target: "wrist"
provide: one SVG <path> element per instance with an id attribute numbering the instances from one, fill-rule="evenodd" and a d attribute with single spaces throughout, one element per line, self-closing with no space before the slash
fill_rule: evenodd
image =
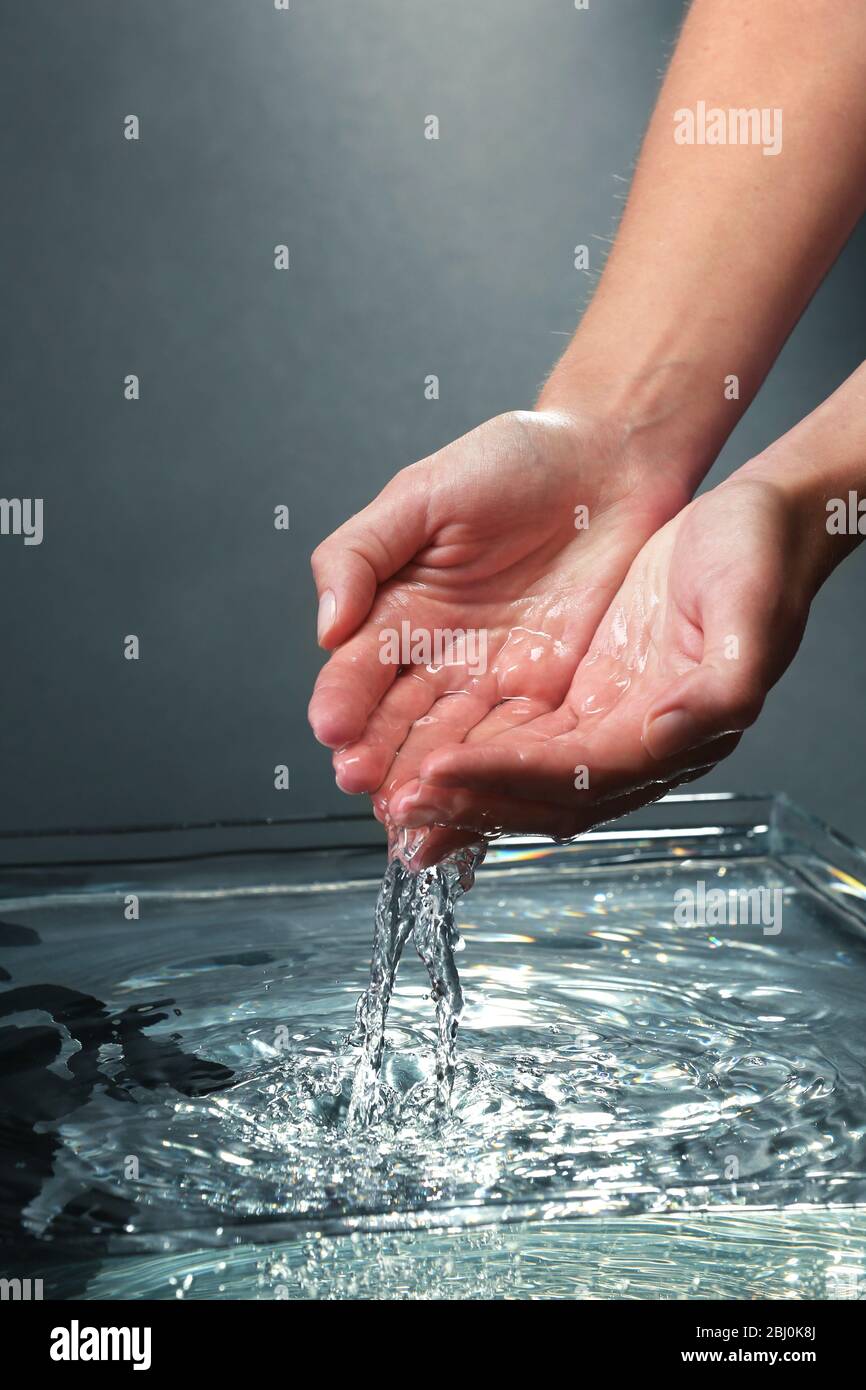
<path id="1" fill-rule="evenodd" d="M 746 476 L 763 478 L 771 483 L 785 499 L 791 514 L 797 518 L 799 541 L 816 590 L 843 559 L 860 543 L 866 530 L 866 366 L 862 365 L 822 404 L 740 471 Z"/>
<path id="2" fill-rule="evenodd" d="M 671 475 L 689 498 L 710 468 L 742 413 L 735 382 L 727 396 L 724 378 L 712 361 L 659 335 L 653 343 L 619 342 L 593 324 L 580 328 L 540 393 L 536 409 L 567 413 L 581 410 L 602 421 L 625 455 L 640 461 L 649 473 Z"/>
<path id="3" fill-rule="evenodd" d="M 782 501 L 790 521 L 789 563 L 800 578 L 810 601 L 835 568 L 853 551 L 863 538 L 858 526 L 866 533 L 866 498 L 861 513 L 858 504 L 864 493 L 856 490 L 853 477 L 845 477 L 845 470 L 830 468 L 798 439 L 794 430 L 791 436 L 776 442 L 733 474 L 728 481 L 751 480 L 770 485 Z"/>

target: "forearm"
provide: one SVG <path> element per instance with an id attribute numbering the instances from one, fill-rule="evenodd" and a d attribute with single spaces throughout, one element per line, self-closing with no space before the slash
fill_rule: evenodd
<path id="1" fill-rule="evenodd" d="M 624 433 L 643 448 L 677 454 L 692 486 L 696 485 L 755 394 L 791 330 L 866 206 L 866 4 L 853 0 L 696 0 L 688 17 L 646 137 L 621 227 L 595 297 L 573 340 L 541 394 L 539 407 L 568 410 L 575 398 L 622 423 Z M 710 136 L 710 123 L 697 121 L 698 102 L 708 111 L 754 110 L 767 113 L 764 126 L 728 124 L 726 134 L 760 134 L 766 143 L 699 143 Z M 678 143 L 691 134 L 696 143 Z"/>

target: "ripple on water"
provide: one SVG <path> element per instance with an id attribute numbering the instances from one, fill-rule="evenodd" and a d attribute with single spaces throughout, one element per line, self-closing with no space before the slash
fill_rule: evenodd
<path id="1" fill-rule="evenodd" d="M 373 1124 L 349 1123 L 360 1044 L 345 1034 L 367 970 L 374 886 L 362 883 L 331 895 L 272 896 L 254 911 L 228 894 L 201 904 L 154 903 L 146 936 L 116 944 L 116 920 L 81 901 L 75 947 L 55 911 L 18 914 L 40 940 L 4 954 L 22 1012 L 15 1026 L 58 1031 L 58 1054 L 45 1062 L 61 1095 L 55 1110 L 33 1115 L 33 1133 L 53 1135 L 49 1172 L 22 1209 L 24 1226 L 36 1238 L 62 1233 L 88 1239 L 101 1230 L 118 1250 L 309 1231 L 448 1225 L 462 1230 L 478 1220 L 665 1214 L 864 1202 L 866 1034 L 861 1024 L 866 952 L 858 928 L 770 860 L 700 864 L 704 877 L 725 869 L 728 885 L 778 884 L 785 892 L 784 931 L 772 938 L 757 928 L 706 929 L 673 923 L 672 889 L 696 874 L 695 865 L 610 867 L 590 874 L 482 873 L 461 907 L 463 1011 L 450 1107 L 442 1104 L 443 1036 L 427 970 L 414 958 L 403 961 L 389 1013 Z M 90 999 L 87 1036 L 63 1010 L 62 1000 L 73 990 Z M 6 1108 L 32 1103 L 23 1061 L 20 1087 L 4 1092 Z M 121 1226 L 109 1205 L 81 1197 L 96 1192 L 123 1205 Z M 181 1058 L 205 1070 L 190 1085 Z"/>

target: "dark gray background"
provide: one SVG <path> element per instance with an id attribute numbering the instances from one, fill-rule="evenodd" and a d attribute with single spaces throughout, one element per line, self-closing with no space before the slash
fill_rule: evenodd
<path id="1" fill-rule="evenodd" d="M 315 544 L 399 469 L 496 412 L 528 405 L 575 323 L 589 285 L 573 268 L 573 246 L 588 242 L 598 268 L 682 10 L 678 0 L 593 0 L 586 14 L 566 0 L 299 0 L 284 14 L 263 0 L 3 0 L 0 54 L 5 352 L 1 495 L 45 497 L 45 540 L 40 548 L 0 537 L 2 688 L 0 829 L 303 814 L 347 809 L 304 719 L 318 658 L 308 555 Z M 782 789 L 863 842 L 864 553 L 838 571 L 817 602 L 803 650 L 737 754 L 697 789 Z M 864 357 L 862 228 L 816 299 L 714 474 L 716 481 L 811 409 Z M 121 383 L 129 371 L 141 375 L 142 400 L 125 403 Z M 290 244 L 291 271 L 273 271 L 273 246 Z M 291 766 L 291 791 L 273 790 L 274 764 Z M 291 506 L 291 532 L 273 530 L 273 507 Z M 141 661 L 122 659 L 125 634 L 140 635 Z M 122 139 L 126 114 L 141 117 L 141 141 Z M 438 373 L 442 399 L 424 401 L 423 378 Z M 424 116 L 441 118 L 439 143 L 423 140 Z"/>

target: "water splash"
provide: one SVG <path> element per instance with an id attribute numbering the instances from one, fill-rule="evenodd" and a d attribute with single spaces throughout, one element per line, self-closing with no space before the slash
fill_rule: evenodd
<path id="1" fill-rule="evenodd" d="M 267 1296 L 304 1296 L 308 1275 L 319 1296 L 452 1297 L 490 1289 L 528 1296 L 836 1297 L 837 1280 L 866 1279 L 866 1033 L 862 1027 L 866 934 L 859 925 L 861 880 L 753 853 L 746 835 L 703 839 L 699 855 L 634 861 L 630 841 L 609 849 L 610 861 L 590 867 L 578 853 L 503 848 L 456 910 L 468 947 L 459 969 L 466 996 L 450 1110 L 436 1113 L 433 1057 L 436 1034 L 426 970 L 407 969 L 392 996 L 386 1024 L 401 1044 L 383 1051 L 376 1123 L 346 1127 L 358 1050 L 344 1046 L 348 1013 L 370 979 L 370 922 L 381 877 L 380 852 L 242 862 L 227 873 L 223 860 L 161 868 L 148 901 L 148 931 L 129 935 L 117 926 L 117 867 L 59 899 L 39 893 L 2 916 L 0 967 L 12 978 L 0 992 L 0 1021 L 8 1030 L 0 1102 L 0 1220 L 40 1268 L 56 1260 L 67 1296 L 76 1298 L 108 1251 L 111 1289 L 138 1289 L 133 1256 L 148 1255 L 155 1297 L 176 1296 L 196 1267 L 189 1252 L 212 1252 L 215 1292 L 238 1294 L 239 1267 L 256 1269 L 255 1241 L 291 1245 Z M 784 889 L 784 928 L 682 926 L 673 917 L 677 893 L 699 877 L 741 892 Z M 492 1267 L 494 1251 L 473 1252 L 477 1224 L 497 1228 L 520 1264 Z M 138 1154 L 141 1176 L 127 1179 L 125 1159 Z M 809 1207 L 814 1237 L 794 1226 Z M 301 1244 L 324 1257 L 310 1272 Z M 238 949 L 255 930 L 255 950 Z"/>
<path id="2" fill-rule="evenodd" d="M 380 1107 L 379 1079 L 385 1042 L 386 1019 L 399 963 L 409 936 L 427 970 L 436 1011 L 437 1030 L 435 1104 L 444 1112 L 450 1107 L 456 1063 L 456 1038 L 464 1001 L 454 954 L 462 945 L 453 919 L 457 899 L 472 886 L 476 869 L 485 855 L 483 845 L 463 848 L 439 864 L 418 870 L 412 866 L 428 832 L 391 831 L 389 837 L 389 861 L 376 904 L 370 982 L 357 1004 L 353 1040 L 360 1042 L 361 1049 L 354 1075 L 348 1117 L 349 1129 L 366 1127 L 377 1117 Z"/>

